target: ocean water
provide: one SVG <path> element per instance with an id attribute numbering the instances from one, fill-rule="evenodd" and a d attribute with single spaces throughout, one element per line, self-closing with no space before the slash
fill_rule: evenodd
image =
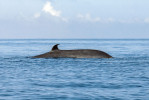
<path id="1" fill-rule="evenodd" d="M 0 42 L 0 100 L 149 100 L 149 39 L 77 39 L 16 39 L 1 39 Z M 50 51 L 53 45 L 59 43 L 59 49 L 95 49 L 104 51 L 108 53 L 115 58 L 109 59 L 87 59 L 79 58 L 81 59 L 73 58 L 53 58 L 48 59 L 40 58 L 34 59 L 30 57 L 33 56 L 44 53 Z"/>

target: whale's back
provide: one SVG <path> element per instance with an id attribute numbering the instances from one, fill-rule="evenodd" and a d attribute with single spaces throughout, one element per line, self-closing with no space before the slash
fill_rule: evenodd
<path id="1" fill-rule="evenodd" d="M 102 51 L 89 49 L 80 49 L 78 50 L 54 50 L 47 53 L 40 55 L 34 57 L 36 58 L 111 58 L 113 57 L 108 54 Z"/>

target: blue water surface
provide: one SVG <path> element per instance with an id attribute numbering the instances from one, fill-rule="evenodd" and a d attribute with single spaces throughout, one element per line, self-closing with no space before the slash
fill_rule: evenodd
<path id="1" fill-rule="evenodd" d="M 0 42 L 0 100 L 62 100 L 149 100 L 149 39 L 1 39 Z M 53 58 L 48 59 L 40 58 L 34 59 L 30 57 L 33 56 L 44 53 L 50 51 L 53 45 L 59 43 L 59 49 L 95 49 L 104 51 L 108 53 L 115 58 L 109 59 L 87 59 L 79 58 L 81 59 L 73 58 Z"/>

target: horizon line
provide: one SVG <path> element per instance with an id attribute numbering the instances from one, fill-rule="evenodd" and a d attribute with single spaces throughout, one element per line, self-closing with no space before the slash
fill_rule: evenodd
<path id="1" fill-rule="evenodd" d="M 100 40 L 105 39 L 114 39 L 112 40 L 116 39 L 114 40 L 118 39 L 116 40 L 121 39 L 131 39 L 135 40 L 140 39 L 149 39 L 149 38 L 0 38 L 0 40 L 4 40 L 9 39 L 15 40 L 19 39 L 17 40 L 24 39 L 28 40 L 33 39 L 52 39 L 52 40 L 56 39 L 54 40 L 59 39 L 67 39 L 65 40 L 78 39 L 79 40 L 80 39 L 84 39 L 88 40 L 95 39 L 102 39 Z"/>

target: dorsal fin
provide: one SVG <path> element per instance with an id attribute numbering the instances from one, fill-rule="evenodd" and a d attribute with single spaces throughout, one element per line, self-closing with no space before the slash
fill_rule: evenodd
<path id="1" fill-rule="evenodd" d="M 52 51 L 55 50 L 59 50 L 58 47 L 59 44 L 57 44 L 53 46 Z"/>

